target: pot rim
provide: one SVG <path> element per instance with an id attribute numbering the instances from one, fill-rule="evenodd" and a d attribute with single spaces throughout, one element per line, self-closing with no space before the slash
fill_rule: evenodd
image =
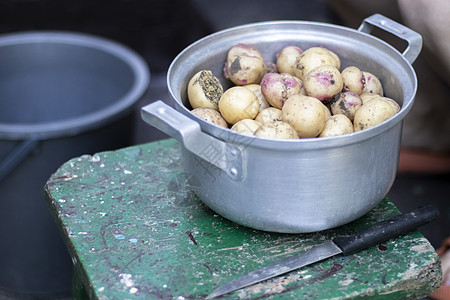
<path id="1" fill-rule="evenodd" d="M 412 107 L 417 90 L 418 83 L 416 74 L 410 62 L 396 49 L 386 42 L 375 36 L 344 26 L 320 22 L 308 21 L 282 20 L 280 21 L 269 21 L 257 22 L 236 26 L 218 31 L 202 38 L 193 43 L 180 52 L 174 59 L 169 67 L 167 75 L 167 86 L 173 103 L 177 110 L 193 120 L 199 123 L 204 132 L 221 140 L 240 145 L 273 150 L 300 150 L 326 148 L 355 144 L 379 135 L 400 123 L 404 118 Z M 403 67 L 406 68 L 412 77 L 412 89 L 408 95 L 404 95 L 403 104 L 400 111 L 390 119 L 380 124 L 368 129 L 339 136 L 329 137 L 294 139 L 270 139 L 245 135 L 217 125 L 208 122 L 191 113 L 189 109 L 182 103 L 181 97 L 176 97 L 177 93 L 174 93 L 172 81 L 172 77 L 176 67 L 180 60 L 190 52 L 210 41 L 219 40 L 222 35 L 230 35 L 237 31 L 246 30 L 250 29 L 256 31 L 280 25 L 285 26 L 293 25 L 318 28 L 349 33 L 358 35 L 361 39 L 370 40 L 376 43 L 378 47 L 383 47 L 390 55 L 394 55 L 401 59 Z"/>
<path id="2" fill-rule="evenodd" d="M 99 128 L 105 124 L 116 120 L 130 111 L 132 107 L 142 96 L 147 90 L 150 80 L 150 71 L 145 61 L 135 52 L 126 46 L 112 40 L 102 37 L 84 33 L 60 30 L 40 30 L 38 31 L 25 31 L 0 35 L 0 47 L 31 44 L 50 44 L 71 45 L 84 48 L 89 48 L 104 52 L 121 60 L 128 65 L 132 72 L 134 77 L 133 83 L 127 92 L 111 104 L 100 109 L 87 114 L 61 120 L 55 121 L 36 123 L 4 123 L 0 122 L 0 137 L 5 139 L 18 140 L 26 139 L 32 137 L 42 139 L 57 138 L 63 136 L 68 136 L 78 134 L 85 131 Z"/>

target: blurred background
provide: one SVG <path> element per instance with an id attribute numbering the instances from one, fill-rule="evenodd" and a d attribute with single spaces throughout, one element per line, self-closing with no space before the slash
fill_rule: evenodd
<path id="1" fill-rule="evenodd" d="M 159 131 L 146 125 L 140 118 L 140 107 L 156 100 L 161 100 L 170 103 L 166 82 L 166 72 L 171 62 L 177 54 L 194 41 L 216 31 L 241 24 L 270 20 L 300 20 L 325 22 L 357 28 L 364 18 L 377 12 L 403 23 L 396 1 L 364 2 L 364 6 L 355 1 L 295 0 L 280 0 L 276 1 L 260 0 L 237 1 L 185 0 L 117 0 L 89 1 L 85 0 L 71 1 L 43 0 L 0 0 L 0 34 L 24 31 L 49 30 L 74 31 L 91 34 L 111 39 L 129 47 L 142 56 L 150 68 L 151 76 L 149 88 L 145 95 L 138 102 L 133 112 L 134 118 L 131 144 L 145 143 L 167 137 Z M 432 110 L 426 117 L 438 121 L 437 125 L 447 122 L 435 135 L 426 132 L 420 122 L 422 117 L 413 112 L 407 121 L 412 126 L 405 126 L 405 145 L 415 149 L 426 150 L 432 148 L 431 153 L 439 153 L 439 159 L 427 160 L 422 164 L 413 156 L 413 161 L 406 159 L 388 196 L 404 212 L 425 204 L 435 204 L 442 214 L 437 221 L 423 227 L 421 231 L 436 248 L 440 247 L 444 239 L 450 235 L 450 168 L 447 160 L 438 160 L 449 155 L 450 133 L 448 129 L 448 119 L 441 110 Z M 444 91 L 448 92 L 448 85 L 427 66 L 426 58 L 422 54 L 414 65 L 419 71 L 419 87 L 426 78 L 433 78 Z M 70 275 L 61 285 L 61 295 L 70 295 Z M 388 36 L 384 38 L 396 46 L 398 41 Z M 124 145 L 118 143 L 107 146 L 112 150 Z M 8 242 L 2 239 L 2 247 L 8 247 Z M 417 111 L 423 111 L 422 104 L 417 104 Z M 427 90 L 418 92 L 428 94 Z"/>

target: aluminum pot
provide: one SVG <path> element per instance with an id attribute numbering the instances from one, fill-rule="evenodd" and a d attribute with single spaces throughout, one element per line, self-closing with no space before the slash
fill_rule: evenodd
<path id="1" fill-rule="evenodd" d="M 182 142 L 183 164 L 189 183 L 195 193 L 206 205 L 219 214 L 239 224 L 264 231 L 288 233 L 303 233 L 324 230 L 342 225 L 361 217 L 373 208 L 386 196 L 394 181 L 398 166 L 403 120 L 413 105 L 418 80 L 411 65 L 419 54 L 422 46 L 422 37 L 413 31 L 381 15 L 376 14 L 364 20 L 357 30 L 329 24 L 297 21 L 280 21 L 256 23 L 227 29 L 208 36 L 190 45 L 175 58 L 168 71 L 167 84 L 175 109 L 159 101 L 141 108 L 143 120 Z M 242 135 L 204 121 L 191 113 L 187 95 L 187 86 L 190 79 L 195 73 L 203 69 L 209 69 L 215 74 L 226 88 L 232 85 L 223 76 L 223 66 L 228 50 L 237 43 L 251 44 L 261 52 L 266 61 L 274 61 L 276 52 L 288 45 L 298 45 L 304 49 L 313 46 L 325 46 L 339 55 L 343 67 L 355 65 L 378 76 L 384 87 L 385 95 L 396 100 L 401 106 L 400 112 L 386 122 L 367 130 L 337 137 L 300 139 L 296 140 L 274 140 Z M 408 42 L 406 50 L 401 53 L 390 45 L 370 34 L 374 26 L 389 32 Z"/>

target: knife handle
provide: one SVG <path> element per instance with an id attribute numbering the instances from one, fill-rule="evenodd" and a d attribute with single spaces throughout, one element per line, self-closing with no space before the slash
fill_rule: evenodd
<path id="1" fill-rule="evenodd" d="M 427 223 L 437 218 L 440 212 L 434 206 L 429 205 L 417 209 L 411 212 L 399 215 L 391 219 L 379 222 L 361 232 L 348 236 L 339 236 L 334 238 L 333 241 L 342 251 L 342 255 L 349 255 L 388 240 L 410 232 Z"/>

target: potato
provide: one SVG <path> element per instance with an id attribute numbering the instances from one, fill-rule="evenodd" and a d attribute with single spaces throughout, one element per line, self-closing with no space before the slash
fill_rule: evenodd
<path id="1" fill-rule="evenodd" d="M 261 87 L 260 84 L 248 84 L 250 85 L 245 85 L 243 86 L 251 90 L 257 97 L 259 101 L 260 105 L 260 111 L 264 109 L 269 107 L 270 105 L 263 95 L 261 91 Z"/>
<path id="2" fill-rule="evenodd" d="M 281 116 L 282 112 L 281 109 L 275 108 L 273 107 L 269 107 L 259 112 L 259 113 L 255 118 L 255 120 L 260 122 L 263 123 L 277 121 L 281 121 Z"/>
<path id="3" fill-rule="evenodd" d="M 361 99 L 358 94 L 351 92 L 344 92 L 339 94 L 332 100 L 331 105 L 331 111 L 333 115 L 342 114 L 349 118 L 352 122 L 356 112 L 363 104 Z"/>
<path id="4" fill-rule="evenodd" d="M 306 95 L 316 98 L 325 103 L 328 103 L 335 96 L 342 91 L 343 86 L 343 82 L 341 74 L 338 69 L 332 66 L 328 65 L 324 65 L 315 68 L 310 71 L 304 80 L 304 86 Z"/>
<path id="5" fill-rule="evenodd" d="M 344 85 L 343 87 L 344 91 L 349 91 L 355 93 L 359 95 L 363 93 L 364 88 L 365 84 L 365 78 L 362 71 L 357 67 L 355 66 L 350 66 L 346 68 L 341 72 L 341 73 Z"/>
<path id="6" fill-rule="evenodd" d="M 228 128 L 228 124 L 227 123 L 222 116 L 217 110 L 211 108 L 205 107 L 201 107 L 199 108 L 193 109 L 191 112 L 195 115 L 201 118 L 206 121 L 217 125 L 223 127 Z"/>
<path id="7" fill-rule="evenodd" d="M 304 86 L 302 86 L 300 93 L 300 95 L 305 95 L 306 97 L 306 92 Z"/>
<path id="8" fill-rule="evenodd" d="M 363 92 L 365 93 L 360 94 L 360 97 L 363 103 L 363 104 L 374 98 L 379 97 L 380 97 L 380 95 L 371 93 Z"/>
<path id="9" fill-rule="evenodd" d="M 369 72 L 363 70 L 363 74 L 365 81 L 363 92 L 368 93 L 372 93 L 377 94 L 381 96 L 383 96 L 383 88 L 381 83 L 379 79 L 373 74 Z"/>
<path id="10" fill-rule="evenodd" d="M 263 78 L 261 82 L 261 91 L 265 98 L 273 107 L 281 109 L 284 103 L 291 95 L 300 94 L 301 88 L 301 82 L 293 76 L 289 74 L 285 73 L 280 74 L 278 73 L 267 73 Z"/>
<path id="11" fill-rule="evenodd" d="M 298 139 L 299 137 L 295 129 L 290 125 L 284 122 L 280 121 L 275 121 L 269 122 L 263 124 L 255 131 L 254 135 L 260 137 L 266 138 L 281 139 Z"/>
<path id="12" fill-rule="evenodd" d="M 324 110 L 326 118 L 327 118 L 332 115 L 330 109 L 327 105 L 324 105 Z"/>
<path id="13" fill-rule="evenodd" d="M 399 112 L 401 108 L 399 104 L 394 100 L 390 98 L 386 97 L 377 97 L 380 98 L 386 101 L 391 105 L 395 112 L 396 113 L 398 113 Z"/>
<path id="14" fill-rule="evenodd" d="M 397 114 L 399 112 L 401 108 L 399 104 L 394 100 L 390 98 L 381 96 L 377 94 L 368 93 L 364 93 L 362 94 L 361 95 L 361 99 L 363 100 L 363 104 L 364 104 L 373 99 L 378 98 L 376 99 L 381 99 L 388 102 L 392 107 Z"/>
<path id="15" fill-rule="evenodd" d="M 296 62 L 300 59 L 300 55 L 304 52 L 303 51 L 302 49 L 296 46 L 287 46 L 280 50 L 276 55 L 276 63 L 277 69 L 279 73 L 287 73 L 293 75 L 294 75 L 294 69 Z"/>
<path id="16" fill-rule="evenodd" d="M 190 104 L 193 109 L 201 107 L 208 107 L 213 109 L 218 110 L 218 103 L 220 99 L 223 94 L 223 88 L 219 80 L 213 74 L 210 70 L 201 70 L 192 77 L 188 85 L 188 99 Z"/>
<path id="17" fill-rule="evenodd" d="M 339 57 L 333 52 L 325 48 L 321 47 L 312 47 L 307 49 L 301 54 L 299 58 L 296 62 L 294 69 L 294 76 L 298 77 L 299 79 L 304 80 L 307 74 L 313 69 L 319 66 L 325 65 L 329 65 L 333 66 L 337 69 L 340 69 L 340 65 L 341 65 Z"/>
<path id="18" fill-rule="evenodd" d="M 247 88 L 240 86 L 236 86 L 230 88 L 225 91 L 220 99 L 218 107 L 220 112 L 225 120 L 230 124 L 234 124 L 239 121 L 243 119 L 254 119 L 257 115 L 259 111 L 259 103 L 258 99 L 254 93 Z"/>
<path id="19" fill-rule="evenodd" d="M 261 123 L 255 120 L 249 119 L 243 119 L 234 124 L 230 129 L 246 135 L 254 135 L 255 131 L 262 125 Z"/>
<path id="20" fill-rule="evenodd" d="M 309 138 L 318 136 L 324 127 L 326 116 L 324 105 L 321 101 L 315 98 L 301 95 L 295 95 L 288 98 L 282 109 L 282 120 L 292 126 L 297 132 L 300 138 Z"/>
<path id="21" fill-rule="evenodd" d="M 227 55 L 227 59 L 224 70 L 225 77 L 230 79 L 235 85 L 243 85 L 256 83 L 260 83 L 261 80 L 266 73 L 266 64 L 260 52 L 252 46 L 244 44 L 238 44 L 230 49 Z"/>
<path id="22" fill-rule="evenodd" d="M 278 73 L 278 71 L 276 63 L 271 62 L 267 62 L 265 63 L 266 65 L 266 73 Z"/>
<path id="23" fill-rule="evenodd" d="M 337 136 L 347 134 L 354 132 L 353 124 L 345 115 L 341 114 L 337 114 L 329 117 L 326 119 L 325 124 L 323 129 L 319 135 L 319 137 L 324 137 Z"/>
<path id="24" fill-rule="evenodd" d="M 378 97 L 373 99 L 362 105 L 360 109 L 356 112 L 354 120 L 354 132 L 367 129 L 375 126 L 382 123 L 390 118 L 395 115 L 395 111 L 389 102 L 384 100 Z"/>

